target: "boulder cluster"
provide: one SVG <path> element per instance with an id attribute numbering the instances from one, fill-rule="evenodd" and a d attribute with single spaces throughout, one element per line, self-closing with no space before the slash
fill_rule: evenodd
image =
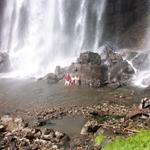
<path id="1" fill-rule="evenodd" d="M 53 131 L 55 130 L 42 127 L 44 128 L 32 128 L 27 125 L 28 124 L 24 122 L 22 118 L 18 117 L 11 117 L 6 115 L 2 117 L 1 116 L 0 129 L 0 149 L 2 149 L 7 150 L 5 149 L 14 150 L 19 150 L 17 149 L 24 150 L 46 150 L 51 149 L 55 150 L 63 148 L 61 149 L 63 149 L 67 147 L 70 140 L 69 136 L 64 133 L 62 133 L 58 131 Z"/>
<path id="2" fill-rule="evenodd" d="M 69 67 L 67 71 L 68 72 L 71 74 L 79 76 L 81 80 L 81 83 L 85 85 L 85 84 L 90 86 L 98 88 L 109 84 L 110 86 L 114 87 L 118 87 L 124 84 L 127 84 L 128 79 L 135 73 L 133 68 L 132 67 L 128 62 L 129 61 L 124 60 L 122 55 L 113 51 L 113 50 L 107 47 L 106 47 L 100 54 L 92 52 L 87 52 L 81 53 L 76 63 L 72 63 Z"/>
<path id="3" fill-rule="evenodd" d="M 97 53 L 88 51 L 80 54 L 80 55 L 76 62 L 74 62 L 70 65 L 68 67 L 62 68 L 60 66 L 56 66 L 55 73 L 51 73 L 40 79 L 47 79 L 48 83 L 56 83 L 64 78 L 65 74 L 69 74 L 73 77 L 79 77 L 82 85 L 88 85 L 91 87 L 100 88 L 100 87 L 108 85 L 108 86 L 113 88 L 117 88 L 123 85 L 127 85 L 129 80 L 133 75 L 135 71 L 127 60 L 125 60 L 123 55 L 116 52 L 112 49 L 110 47 L 106 46 L 100 53 L 101 54 Z"/>

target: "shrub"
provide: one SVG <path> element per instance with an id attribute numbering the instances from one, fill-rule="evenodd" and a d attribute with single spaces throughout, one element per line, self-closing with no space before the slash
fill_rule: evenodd
<path id="1" fill-rule="evenodd" d="M 107 145 L 102 149 L 105 150 L 150 150 L 150 130 L 148 131 L 142 131 L 139 133 L 133 136 L 126 138 L 121 138 L 117 139 L 111 143 Z"/>

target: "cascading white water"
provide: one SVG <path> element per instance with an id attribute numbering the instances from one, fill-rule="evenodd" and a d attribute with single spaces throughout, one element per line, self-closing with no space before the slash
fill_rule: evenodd
<path id="1" fill-rule="evenodd" d="M 138 52 L 137 56 L 134 57 L 131 62 L 132 66 L 135 70 L 135 76 L 134 74 L 133 79 L 132 81 L 134 85 L 142 88 L 145 88 L 150 86 L 150 51 L 141 51 L 143 52 Z M 139 66 L 134 66 L 133 63 L 136 59 L 139 59 L 137 58 L 141 56 L 142 58 L 141 59 L 141 60 L 139 64 Z M 146 56 L 144 57 L 143 58 L 142 56 Z"/>
<path id="2" fill-rule="evenodd" d="M 1 38 L 1 49 L 7 49 L 9 53 L 11 64 L 11 73 L 9 73 L 9 76 L 14 77 L 20 76 L 21 77 L 41 76 L 53 71 L 56 65 L 65 66 L 69 65 L 70 62 L 74 61 L 81 51 L 86 50 L 93 50 L 97 49 L 100 45 L 102 35 L 103 31 L 103 14 L 105 10 L 106 0 L 5 0 Z"/>
<path id="3" fill-rule="evenodd" d="M 146 42 L 144 49 L 146 50 L 139 51 L 135 57 L 133 58 L 131 62 L 133 66 L 136 70 L 135 75 L 133 77 L 133 84 L 137 86 L 142 88 L 146 88 L 150 86 L 150 41 L 149 43 L 150 37 L 150 31 L 148 27 L 145 35 L 145 44 Z M 139 66 L 142 66 L 140 67 L 138 67 L 134 66 L 132 62 L 133 62 L 139 57 L 141 57 L 140 60 Z M 148 25 L 149 27 L 150 25 L 150 16 L 147 23 Z"/>

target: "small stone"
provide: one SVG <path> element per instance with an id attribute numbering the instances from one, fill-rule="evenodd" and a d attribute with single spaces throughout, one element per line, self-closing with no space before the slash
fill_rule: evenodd
<path id="1" fill-rule="evenodd" d="M 55 134 L 56 138 L 61 139 L 64 135 L 65 134 L 58 131 L 55 131 Z"/>
<path id="2" fill-rule="evenodd" d="M 5 115 L 1 117 L 1 119 L 2 123 L 6 124 L 8 122 L 12 121 L 14 119 L 8 115 Z"/>
<path id="3" fill-rule="evenodd" d="M 35 138 L 33 133 L 32 132 L 28 132 L 26 135 L 26 138 L 30 140 L 33 140 Z"/>
<path id="4" fill-rule="evenodd" d="M 4 125 L 0 125 L 0 133 L 5 132 L 6 128 Z"/>
<path id="5" fill-rule="evenodd" d="M 1 120 L 3 124 L 7 126 L 7 129 L 12 130 L 19 130 L 25 127 L 25 124 L 22 118 L 19 117 L 13 118 L 8 115 L 3 115 L 5 116 L 1 117 Z"/>
<path id="6" fill-rule="evenodd" d="M 99 128 L 98 122 L 95 120 L 89 120 L 84 126 L 81 130 L 80 134 L 83 135 L 88 135 L 89 133 L 93 133 L 97 131 Z"/>
<path id="7" fill-rule="evenodd" d="M 57 145 L 53 145 L 52 148 L 54 149 L 58 149 L 58 146 Z"/>
<path id="8" fill-rule="evenodd" d="M 42 134 L 47 135 L 51 134 L 55 135 L 55 133 L 53 129 L 49 129 L 45 128 L 42 130 Z"/>

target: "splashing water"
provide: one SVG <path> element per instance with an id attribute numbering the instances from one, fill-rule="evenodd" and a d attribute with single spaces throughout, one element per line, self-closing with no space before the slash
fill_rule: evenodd
<path id="1" fill-rule="evenodd" d="M 75 61 L 76 58 L 84 49 L 93 51 L 92 50 L 96 49 L 100 46 L 101 38 L 103 31 L 103 14 L 105 11 L 106 0 L 43 0 L 5 0 L 4 10 L 2 19 L 1 30 L 1 49 L 7 49 L 9 54 L 11 65 L 11 72 L 7 74 L 0 75 L 6 77 L 32 77 L 43 76 L 49 72 L 53 72 L 56 65 L 64 66 L 68 66 L 70 62 Z"/>
<path id="2" fill-rule="evenodd" d="M 145 88 L 149 87 L 150 83 L 150 52 L 148 51 L 141 51 L 143 52 L 138 52 L 136 56 L 129 61 L 128 62 L 132 67 L 134 69 L 135 73 L 132 79 L 132 80 L 133 85 L 143 88 Z"/>

